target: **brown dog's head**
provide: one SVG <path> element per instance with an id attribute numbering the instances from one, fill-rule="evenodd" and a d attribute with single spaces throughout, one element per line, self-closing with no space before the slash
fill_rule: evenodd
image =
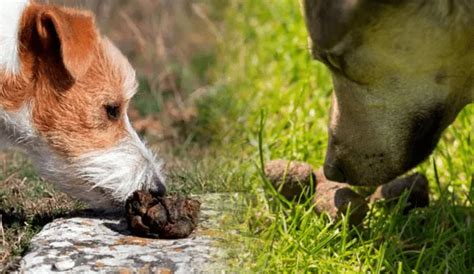
<path id="1" fill-rule="evenodd" d="M 359 185 L 375 185 L 384 183 L 412 168 L 425 159 L 435 147 L 444 129 L 452 122 L 463 107 L 473 101 L 474 73 L 474 2 L 462 0 L 418 0 L 412 1 L 372 0 L 303 0 L 303 8 L 310 37 L 311 50 L 314 57 L 324 63 L 331 70 L 335 90 L 329 126 L 329 141 L 324 169 L 328 179 Z"/>

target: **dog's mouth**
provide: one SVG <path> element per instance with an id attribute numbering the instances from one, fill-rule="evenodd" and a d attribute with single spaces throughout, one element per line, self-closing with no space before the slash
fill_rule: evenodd
<path id="1" fill-rule="evenodd" d="M 357 186 L 375 186 L 388 182 L 405 172 L 402 164 L 391 164 L 395 162 L 391 157 L 395 156 L 385 151 L 371 150 L 373 151 L 366 151 L 363 153 L 356 151 L 348 151 L 343 155 L 335 155 L 330 150 L 326 155 L 326 160 L 324 164 L 324 171 L 326 178 L 332 181 L 347 183 Z M 332 147 L 333 151 L 340 151 L 341 148 Z M 358 155 L 353 159 L 353 155 Z"/>
<path id="2" fill-rule="evenodd" d="M 381 167 L 375 167 L 372 165 L 367 168 L 368 172 L 362 167 L 357 167 L 353 169 L 347 166 L 341 167 L 343 166 L 339 165 L 336 170 L 332 168 L 325 165 L 324 171 L 327 178 L 332 181 L 347 183 L 351 185 L 358 186 L 373 186 L 382 184 L 387 182 L 397 177 L 400 173 L 393 171 L 388 172 L 382 171 Z M 373 170 L 380 170 L 376 171 Z"/>

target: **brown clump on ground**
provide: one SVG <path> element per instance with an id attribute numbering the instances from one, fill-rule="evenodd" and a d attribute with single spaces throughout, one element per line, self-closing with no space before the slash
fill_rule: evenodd
<path id="1" fill-rule="evenodd" d="M 429 184 L 427 178 L 423 175 L 419 173 L 396 179 L 386 184 L 379 186 L 373 194 L 366 199 L 361 195 L 352 190 L 349 184 L 331 181 L 326 178 L 322 170 L 314 172 L 312 166 L 306 163 L 302 162 L 282 160 L 272 160 L 265 165 L 265 175 L 279 193 L 289 200 L 296 200 L 303 196 L 308 197 L 314 193 L 315 210 L 317 214 L 326 214 L 332 219 L 337 221 L 345 214 L 350 206 L 349 224 L 353 225 L 357 225 L 361 224 L 369 209 L 367 199 L 372 203 L 383 199 L 389 206 L 397 203 L 405 191 L 408 191 L 407 204 L 403 209 L 403 213 L 407 213 L 414 208 L 429 206 Z"/>
<path id="2" fill-rule="evenodd" d="M 296 200 L 300 197 L 304 196 L 308 197 L 315 192 L 313 200 L 315 204 L 315 210 L 317 214 L 326 214 L 332 219 L 338 221 L 342 215 L 346 214 L 349 206 L 350 208 L 349 224 L 353 225 L 357 225 L 361 223 L 366 215 L 368 210 L 368 205 L 364 198 L 360 195 L 352 190 L 348 184 L 340 183 L 327 180 L 322 171 L 315 172 L 310 164 L 302 162 L 282 160 L 272 160 L 265 165 L 265 175 L 279 193 L 289 200 Z"/>
<path id="3" fill-rule="evenodd" d="M 265 165 L 265 174 L 268 180 L 271 182 L 275 189 L 287 199 L 292 200 L 300 198 L 305 190 L 308 196 L 313 194 L 309 192 L 314 189 L 314 185 L 316 182 L 316 178 L 312 166 L 306 163 L 302 162 L 282 160 L 272 160 Z"/>
<path id="4" fill-rule="evenodd" d="M 179 197 L 158 197 L 143 191 L 135 191 L 132 196 L 127 199 L 126 204 L 126 217 L 128 224 L 130 230 L 135 234 L 142 236 L 156 237 L 164 239 L 170 239 L 185 238 L 189 236 L 197 226 L 200 207 L 200 202 L 191 198 Z"/>
<path id="5" fill-rule="evenodd" d="M 386 184 L 379 186 L 373 194 L 369 198 L 372 203 L 381 200 L 385 200 L 388 205 L 397 203 L 405 191 L 408 191 L 407 204 L 404 208 L 404 214 L 415 208 L 426 207 L 429 205 L 429 183 L 426 177 L 423 174 L 417 173 L 412 174 L 412 175 L 396 179 Z"/>
<path id="6" fill-rule="evenodd" d="M 316 174 L 317 178 L 316 193 L 314 197 L 315 211 L 319 214 L 327 214 L 332 220 L 337 220 L 346 213 L 350 206 L 349 225 L 356 226 L 361 224 L 369 209 L 366 201 L 362 196 L 352 190 L 348 184 L 331 181 L 326 179 L 321 169 Z"/>

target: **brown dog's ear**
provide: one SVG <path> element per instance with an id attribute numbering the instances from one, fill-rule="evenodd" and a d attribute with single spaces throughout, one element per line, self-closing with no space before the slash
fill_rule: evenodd
<path id="1" fill-rule="evenodd" d="M 316 47 L 322 49 L 329 49 L 342 39 L 347 32 L 354 17 L 363 0 L 302 0 L 302 6 L 305 18 L 306 24 L 310 37 L 313 49 Z"/>
<path id="2" fill-rule="evenodd" d="M 78 79 L 87 71 L 91 63 L 96 45 L 98 36 L 95 30 L 93 17 L 84 13 L 65 10 L 65 11 L 55 7 L 48 7 L 37 14 L 35 23 L 39 41 L 41 45 L 41 52 L 44 54 L 52 54 L 59 58 L 68 72 L 74 79 Z"/>

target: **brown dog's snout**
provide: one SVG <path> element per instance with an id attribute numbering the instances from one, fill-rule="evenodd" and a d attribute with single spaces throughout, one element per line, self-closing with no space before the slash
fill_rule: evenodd
<path id="1" fill-rule="evenodd" d="M 327 152 L 325 162 L 323 168 L 324 174 L 327 179 L 332 181 L 341 182 L 346 182 L 346 175 L 344 171 L 340 162 L 336 158 L 334 154 L 331 150 L 329 146 Z"/>
<path id="2" fill-rule="evenodd" d="M 325 163 L 324 166 L 324 173 L 327 179 L 328 179 L 331 181 L 342 182 L 346 182 L 346 178 L 344 172 L 340 166 L 332 164 L 329 164 Z"/>

